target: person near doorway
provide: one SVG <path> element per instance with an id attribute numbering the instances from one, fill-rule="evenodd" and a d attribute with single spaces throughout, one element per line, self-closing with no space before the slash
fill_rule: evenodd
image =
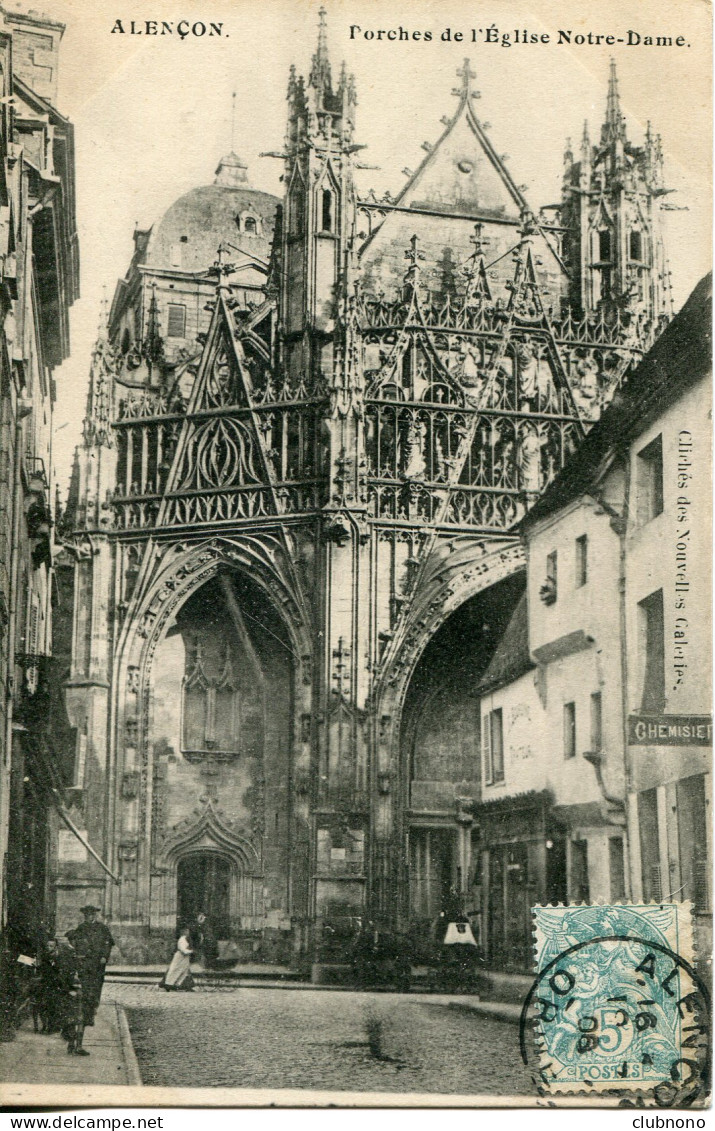
<path id="1" fill-rule="evenodd" d="M 166 971 L 159 985 L 167 991 L 192 991 L 195 987 L 190 965 L 193 950 L 191 933 L 193 928 L 188 925 L 181 929 L 176 945 L 176 950 Z"/>
<path id="2" fill-rule="evenodd" d="M 201 911 L 197 916 L 195 924 L 192 930 L 192 948 L 196 954 L 200 953 L 203 964 L 207 969 L 215 966 L 218 955 L 218 947 L 212 925 L 205 912 Z"/>
<path id="3" fill-rule="evenodd" d="M 99 908 L 88 903 L 80 909 L 84 917 L 84 922 L 66 934 L 76 953 L 82 985 L 83 1014 L 85 1026 L 93 1026 L 96 1012 L 99 1005 L 104 981 L 107 962 L 114 944 L 114 940 L 107 926 L 98 920 Z"/>

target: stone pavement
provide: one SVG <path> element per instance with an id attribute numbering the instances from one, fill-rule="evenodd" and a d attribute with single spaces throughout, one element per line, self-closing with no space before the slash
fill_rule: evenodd
<path id="1" fill-rule="evenodd" d="M 0 1096 L 3 1106 L 8 1107 L 13 1101 L 13 1083 L 62 1086 L 67 1085 L 125 1085 L 140 1084 L 141 1080 L 123 1008 L 113 1001 L 101 1003 L 95 1019 L 95 1026 L 85 1029 L 84 1046 L 91 1054 L 85 1058 L 67 1054 L 67 1043 L 57 1034 L 48 1035 L 33 1032 L 32 1020 L 27 1020 L 17 1033 L 14 1041 L 0 1044 Z"/>
<path id="2" fill-rule="evenodd" d="M 91 1055 L 82 1058 L 68 1055 L 65 1042 L 57 1035 L 34 1033 L 31 1020 L 26 1021 L 12 1042 L 0 1044 L 0 1104 L 6 1112 L 28 1104 L 75 1106 L 115 1104 L 129 1099 L 120 1099 L 115 1088 L 143 1085 L 124 1009 L 150 1009 L 159 1005 L 172 1016 L 174 1032 L 177 1024 L 191 1044 L 196 1036 L 195 1048 L 203 1041 L 194 1031 L 191 1015 L 184 1016 L 187 1008 L 223 1006 L 231 1011 L 231 998 L 238 1018 L 245 1023 L 245 992 L 235 983 L 224 988 L 229 992 L 216 994 L 207 984 L 195 995 L 175 995 L 167 1001 L 156 985 L 122 983 L 121 977 L 105 985 L 105 994 L 93 1027 L 85 1030 L 84 1044 Z M 248 992 L 254 1010 L 258 1010 L 264 1028 L 272 1015 L 280 1016 L 289 1004 L 285 999 L 286 990 L 303 990 L 312 1001 L 324 999 L 329 1014 L 344 1011 L 335 999 L 350 999 L 350 1007 L 360 1013 L 373 1007 L 394 1012 L 395 1008 L 441 1006 L 464 1016 L 471 1013 L 488 1025 L 496 1021 L 518 1023 L 520 1007 L 511 1003 L 482 1001 L 476 996 L 426 993 L 379 995 L 314 986 L 309 983 L 275 983 L 256 981 Z M 132 1093 L 135 1102 L 143 1104 L 148 1093 L 142 1088 L 141 1093 Z M 221 1017 L 222 1040 L 226 1040 L 225 1016 Z M 303 994 L 288 993 L 287 997 L 297 1001 Z M 147 1083 L 155 1084 L 150 1065 Z M 445 1021 L 446 1032 L 454 1027 Z M 328 1008 L 328 999 L 336 1002 Z"/>

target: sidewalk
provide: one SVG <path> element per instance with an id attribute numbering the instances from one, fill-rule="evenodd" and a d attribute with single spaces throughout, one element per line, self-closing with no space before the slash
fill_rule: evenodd
<path id="1" fill-rule="evenodd" d="M 100 1004 L 93 1027 L 85 1028 L 84 1045 L 91 1056 L 81 1057 L 68 1055 L 66 1042 L 57 1034 L 48 1035 L 33 1032 L 32 1021 L 27 1021 L 17 1033 L 14 1041 L 0 1044 L 0 1058 L 2 1064 L 0 1088 L 3 1104 L 7 1106 L 12 1100 L 12 1083 L 55 1085 L 141 1085 L 141 1078 L 129 1035 L 125 1014 L 121 1006 L 111 1002 Z"/>

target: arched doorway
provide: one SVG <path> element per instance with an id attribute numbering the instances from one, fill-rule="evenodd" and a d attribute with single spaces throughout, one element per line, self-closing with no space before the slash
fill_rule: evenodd
<path id="1" fill-rule="evenodd" d="M 177 870 L 177 929 L 186 924 L 195 922 L 198 914 L 203 911 L 206 915 L 216 939 L 228 939 L 230 935 L 230 912 L 231 866 L 228 860 L 218 853 L 209 851 L 198 851 L 183 857 L 179 862 Z"/>
<path id="2" fill-rule="evenodd" d="M 405 697 L 401 727 L 401 761 L 405 791 L 408 883 L 404 907 L 414 939 L 427 939 L 439 915 L 450 917 L 459 911 L 472 912 L 479 921 L 481 892 L 476 881 L 479 830 L 472 824 L 471 810 L 481 799 L 481 749 L 479 683 L 524 592 L 524 571 L 520 570 L 464 602 L 447 619 L 425 649 L 415 669 Z"/>
<path id="3" fill-rule="evenodd" d="M 308 855 L 294 852 L 296 825 L 290 795 L 294 754 L 294 647 L 284 617 L 264 590 L 243 572 L 225 567 L 196 588 L 176 610 L 155 650 L 151 670 L 151 692 L 145 714 L 148 743 L 153 756 L 151 815 L 155 870 L 151 882 L 152 900 L 146 911 L 154 927 L 172 936 L 176 926 L 206 910 L 216 938 L 252 950 L 268 920 L 283 949 L 289 949 L 294 908 L 301 897 L 307 902 Z"/>

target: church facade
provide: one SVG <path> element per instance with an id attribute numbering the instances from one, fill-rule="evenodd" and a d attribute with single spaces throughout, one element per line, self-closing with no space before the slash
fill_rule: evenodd
<path id="1" fill-rule="evenodd" d="M 101 858 L 55 860 L 58 926 L 73 921 L 80 903 L 100 903 L 125 961 L 164 959 L 179 924 L 204 909 L 232 954 L 265 959 L 339 961 L 365 917 L 423 939 L 439 912 L 479 904 L 478 844 L 495 819 L 480 823 L 483 743 L 479 689 L 525 593 L 525 557 L 514 527 L 562 467 L 670 317 L 670 291 L 658 215 L 664 172 L 659 140 L 649 132 L 638 147 L 627 138 L 613 68 L 601 133 L 566 153 L 561 204 L 534 213 L 477 119 L 468 61 L 460 71 L 456 111 L 398 197 L 359 196 L 355 85 L 345 71 L 333 79 L 323 21 L 309 76 L 290 76 L 282 201 L 250 188 L 246 167 L 234 153 L 221 161 L 214 182 L 179 199 L 155 229 L 135 232 L 135 252 L 94 349 L 86 420 L 63 529 L 75 576 L 72 667 L 66 702 L 78 745 L 71 817 Z"/>

